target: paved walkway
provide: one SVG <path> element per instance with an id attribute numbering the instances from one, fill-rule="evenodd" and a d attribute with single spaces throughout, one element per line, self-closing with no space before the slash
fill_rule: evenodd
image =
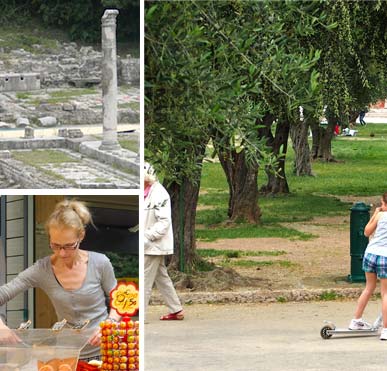
<path id="1" fill-rule="evenodd" d="M 366 123 L 376 123 L 387 124 L 387 108 L 383 108 L 385 109 L 371 109 L 366 115 L 364 119 Z M 357 118 L 356 121 L 357 124 L 360 124 L 359 118 Z"/>
<path id="2" fill-rule="evenodd" d="M 318 335 L 325 319 L 333 320 L 339 327 L 346 327 L 354 311 L 356 300 L 342 302 L 338 301 L 325 302 L 215 305 L 194 305 L 185 307 L 186 317 L 185 321 L 167 322 L 158 321 L 158 317 L 165 313 L 165 307 L 150 306 L 145 326 L 145 371 L 222 371 L 233 370 L 237 371 L 278 370 L 387 370 L 387 342 L 382 342 L 376 336 L 342 338 L 334 337 L 325 341 Z M 371 301 L 364 316 L 372 322 L 380 310 L 380 301 Z"/>

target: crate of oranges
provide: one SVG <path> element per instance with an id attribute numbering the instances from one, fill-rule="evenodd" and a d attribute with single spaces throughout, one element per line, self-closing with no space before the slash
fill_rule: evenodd
<path id="1" fill-rule="evenodd" d="M 101 371 L 120 370 L 139 370 L 139 321 L 132 321 L 130 317 L 125 317 L 119 322 L 113 321 L 109 319 L 100 323 L 101 331 L 101 356 L 102 364 Z"/>

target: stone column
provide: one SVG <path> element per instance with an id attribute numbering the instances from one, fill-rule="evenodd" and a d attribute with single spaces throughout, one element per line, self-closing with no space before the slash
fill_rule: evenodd
<path id="1" fill-rule="evenodd" d="M 117 139 L 117 69 L 116 46 L 116 18 L 119 12 L 115 9 L 106 9 L 102 18 L 102 84 L 103 106 L 103 137 L 100 149 L 103 150 L 116 150 L 121 148 Z"/>
<path id="2" fill-rule="evenodd" d="M 33 139 L 34 137 L 34 128 L 30 127 L 31 126 L 27 126 L 26 125 L 25 130 L 24 138 L 29 139 Z"/>

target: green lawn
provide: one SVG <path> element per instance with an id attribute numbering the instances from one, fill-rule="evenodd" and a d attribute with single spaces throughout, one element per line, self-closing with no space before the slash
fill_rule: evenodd
<path id="1" fill-rule="evenodd" d="M 365 126 L 356 126 L 354 130 L 358 130 L 357 137 L 363 138 L 367 138 L 382 139 L 382 140 L 387 139 L 387 125 L 385 124 L 368 124 Z M 372 138 L 371 134 L 373 134 Z"/>
<path id="2" fill-rule="evenodd" d="M 228 186 L 220 164 L 205 162 L 203 168 L 199 201 L 199 209 L 197 213 L 197 238 L 210 241 L 219 238 L 264 237 L 276 237 L 306 239 L 314 236 L 301 233 L 291 228 L 285 228 L 279 224 L 310 220 L 314 217 L 325 216 L 348 215 L 351 203 L 339 201 L 339 197 L 347 195 L 360 196 L 378 196 L 387 190 L 387 178 L 385 171 L 387 160 L 387 125 L 379 124 L 369 124 L 365 126 L 357 126 L 358 133 L 357 137 L 337 137 L 332 142 L 332 152 L 338 162 L 328 163 L 317 161 L 312 164 L 314 177 L 297 177 L 292 174 L 292 163 L 294 155 L 290 142 L 285 167 L 291 194 L 272 197 L 259 196 L 258 203 L 262 212 L 261 225 L 257 226 L 239 224 L 229 227 L 223 224 L 227 219 Z M 259 174 L 258 184 L 259 188 L 267 182 L 266 174 L 261 170 Z"/>

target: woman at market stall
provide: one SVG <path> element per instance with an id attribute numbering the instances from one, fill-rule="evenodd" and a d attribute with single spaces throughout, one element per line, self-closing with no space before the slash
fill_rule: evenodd
<path id="1" fill-rule="evenodd" d="M 57 204 L 55 209 L 46 222 L 46 229 L 52 254 L 39 260 L 32 266 L 21 272 L 18 276 L 8 283 L 0 287 L 0 307 L 26 289 L 39 287 L 46 292 L 54 307 L 59 320 L 66 319 L 69 325 L 76 325 L 90 319 L 90 326 L 97 328 L 94 335 L 89 339 L 89 343 L 82 349 L 80 358 L 84 360 L 99 358 L 99 350 L 100 338 L 99 323 L 109 317 L 118 321 L 120 317 L 115 310 L 111 309 L 109 315 L 106 305 L 106 299 L 116 284 L 113 268 L 108 258 L 102 254 L 80 249 L 80 245 L 85 236 L 85 229 L 88 224 L 92 224 L 92 218 L 89 210 L 83 203 L 75 200 L 66 200 Z M 7 342 L 17 342 L 18 338 L 11 330 L 3 332 L 3 341 L 6 333 Z M 0 318 L 0 331 L 9 329 Z"/>

